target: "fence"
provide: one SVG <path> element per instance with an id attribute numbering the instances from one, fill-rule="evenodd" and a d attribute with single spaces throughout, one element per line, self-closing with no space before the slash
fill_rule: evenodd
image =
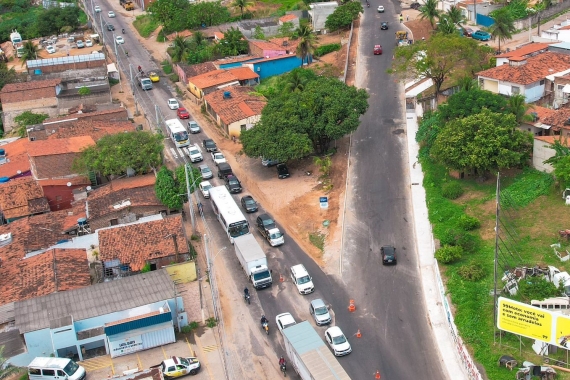
<path id="1" fill-rule="evenodd" d="M 351 24 L 351 27 L 348 41 L 347 46 L 346 55 L 346 59 L 345 63 L 344 72 L 342 80 L 346 84 L 346 80 L 348 69 L 350 54 L 350 48 L 351 46 L 354 27 L 354 20 Z"/>

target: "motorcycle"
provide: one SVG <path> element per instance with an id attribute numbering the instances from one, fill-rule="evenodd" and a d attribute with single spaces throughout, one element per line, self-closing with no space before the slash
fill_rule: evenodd
<path id="1" fill-rule="evenodd" d="M 286 364 L 281 364 L 280 367 L 280 369 L 284 375 L 285 378 L 286 376 Z"/>
<path id="2" fill-rule="evenodd" d="M 248 294 L 244 294 L 244 301 L 247 302 L 248 306 L 250 303 L 250 295 Z"/>
<path id="3" fill-rule="evenodd" d="M 269 329 L 268 322 L 264 322 L 262 325 L 262 327 L 266 332 L 267 335 L 269 335 Z"/>
<path id="4" fill-rule="evenodd" d="M 367 5 L 368 9 L 370 6 L 370 4 L 368 2 Z"/>

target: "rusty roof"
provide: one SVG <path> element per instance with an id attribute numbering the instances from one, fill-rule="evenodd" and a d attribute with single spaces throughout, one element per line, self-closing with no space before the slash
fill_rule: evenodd
<path id="1" fill-rule="evenodd" d="M 209 72 L 199 75 L 193 77 L 187 78 L 188 82 L 192 84 L 201 89 L 204 89 L 229 83 L 233 82 L 237 82 L 238 80 L 232 73 L 227 70 L 218 69 L 214 71 Z"/>
<path id="2" fill-rule="evenodd" d="M 5 149 L 6 163 L 0 165 L 0 177 L 6 177 L 10 178 L 29 172 L 31 168 L 29 158 L 27 154 L 29 140 L 25 139 L 19 139 L 10 143 L 0 146 L 0 149 Z"/>
<path id="3" fill-rule="evenodd" d="M 525 45 L 517 49 L 497 55 L 496 58 L 524 57 L 529 55 L 543 51 L 546 51 L 548 47 L 551 43 L 537 43 L 533 42 Z"/>
<path id="4" fill-rule="evenodd" d="M 226 88 L 215 91 L 205 96 L 205 101 L 215 112 L 226 125 L 254 116 L 259 115 L 267 103 L 267 100 L 262 96 L 250 95 L 251 89 L 247 87 L 234 87 L 230 89 Z M 223 97 L 228 91 L 232 97 L 229 98 Z"/>
<path id="5" fill-rule="evenodd" d="M 248 67 L 239 67 L 235 68 L 232 68 L 228 70 L 230 73 L 234 75 L 237 79 L 241 81 L 255 79 L 259 78 L 259 75 L 254 72 Z"/>
<path id="6" fill-rule="evenodd" d="M 91 136 L 76 136 L 74 137 L 59 139 L 56 142 L 47 140 L 30 142 L 28 153 L 30 157 L 35 157 L 66 154 L 71 153 L 79 153 L 89 146 L 95 145 L 95 142 Z"/>
<path id="7" fill-rule="evenodd" d="M 29 90 L 44 88 L 54 87 L 62 82 L 60 77 L 56 79 L 51 79 L 34 81 L 17 83 L 10 83 L 5 85 L 0 92 L 0 94 L 6 94 L 14 92 L 21 92 Z M 55 91 L 54 94 L 55 97 Z"/>
<path id="8" fill-rule="evenodd" d="M 54 118 L 51 118 L 44 120 L 43 125 L 47 125 L 53 123 L 71 120 L 78 120 L 86 118 L 91 118 L 95 116 L 109 115 L 116 114 L 120 117 L 119 115 L 126 114 L 127 112 L 125 108 L 121 107 L 116 107 L 118 108 L 113 108 L 105 110 L 90 112 L 75 113 L 66 116 L 62 116 Z"/>
<path id="9" fill-rule="evenodd" d="M 0 185 L 0 208 L 6 219 L 11 219 L 50 211 L 49 204 L 44 195 L 42 187 L 31 177 L 26 177 L 21 179 L 16 179 Z"/>

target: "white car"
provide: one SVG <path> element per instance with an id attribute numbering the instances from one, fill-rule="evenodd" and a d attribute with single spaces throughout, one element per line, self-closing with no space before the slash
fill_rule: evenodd
<path id="1" fill-rule="evenodd" d="M 202 194 L 206 199 L 210 198 L 209 191 L 212 187 L 213 187 L 209 181 L 204 181 L 199 184 L 199 188 Z"/>
<path id="2" fill-rule="evenodd" d="M 380 5 L 381 6 L 378 6 L 377 10 L 379 13 L 383 13 L 385 11 L 384 6 Z"/>
<path id="3" fill-rule="evenodd" d="M 52 45 L 48 45 L 46 48 L 47 53 L 52 54 L 56 52 L 56 50 L 54 46 Z"/>
<path id="4" fill-rule="evenodd" d="M 116 16 L 114 12 L 115 11 L 109 11 L 108 13 L 108 17 L 111 18 L 115 18 Z"/>
<path id="5" fill-rule="evenodd" d="M 281 332 L 285 329 L 296 324 L 296 322 L 290 313 L 283 313 L 276 316 L 276 323 L 277 327 Z"/>
<path id="6" fill-rule="evenodd" d="M 100 13 L 102 11 L 100 5 L 99 7 L 98 5 L 94 7 L 94 9 L 96 13 Z"/>
<path id="7" fill-rule="evenodd" d="M 211 154 L 213 160 L 217 167 L 220 163 L 226 163 L 226 160 L 224 156 L 221 152 L 213 152 Z"/>
<path id="8" fill-rule="evenodd" d="M 93 46 L 93 42 L 89 39 L 85 40 L 85 46 L 87 47 L 91 47 Z"/>
<path id="9" fill-rule="evenodd" d="M 336 326 L 331 327 L 325 331 L 325 339 L 333 351 L 335 356 L 342 356 L 350 354 L 352 350 L 351 346 L 346 337 L 342 332 L 340 328 Z"/>
<path id="10" fill-rule="evenodd" d="M 168 105 L 171 110 L 175 110 L 179 108 L 179 104 L 177 100 L 175 98 L 171 98 L 169 99 L 168 100 Z"/>
<path id="11" fill-rule="evenodd" d="M 195 162 L 199 162 L 203 160 L 203 157 L 199 148 L 195 145 L 190 145 L 188 148 L 188 154 L 190 158 L 190 161 L 194 163 Z"/>
<path id="12" fill-rule="evenodd" d="M 125 41 L 124 40 L 122 36 L 116 36 L 115 39 L 116 43 L 119 44 L 124 44 Z"/>

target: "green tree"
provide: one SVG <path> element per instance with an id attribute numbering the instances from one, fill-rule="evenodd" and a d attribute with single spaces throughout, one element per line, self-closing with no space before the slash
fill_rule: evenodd
<path id="1" fill-rule="evenodd" d="M 435 29 L 435 25 L 436 19 L 438 19 L 440 15 L 438 8 L 438 0 L 426 0 L 423 5 L 419 8 L 420 14 L 420 19 L 428 19 L 433 29 Z"/>
<path id="2" fill-rule="evenodd" d="M 123 175 L 129 167 L 141 174 L 147 173 L 152 169 L 161 165 L 162 161 L 162 153 L 164 147 L 162 141 L 164 137 L 160 134 L 153 134 L 149 132 L 138 131 L 104 136 L 104 137 L 97 141 L 96 145 L 86 148 L 74 162 L 73 167 L 78 173 L 86 173 L 91 171 L 100 173 L 105 176 L 112 175 Z"/>
<path id="3" fill-rule="evenodd" d="M 231 6 L 235 8 L 239 8 L 241 12 L 241 17 L 243 20 L 244 13 L 244 9 L 246 9 L 250 7 L 254 4 L 252 1 L 248 0 L 234 0 L 231 5 Z"/>
<path id="4" fill-rule="evenodd" d="M 171 57 L 174 62 L 179 62 L 184 59 L 191 48 L 191 41 L 181 36 L 177 35 L 173 41 L 173 46 L 171 50 Z"/>
<path id="5" fill-rule="evenodd" d="M 533 107 L 532 105 L 526 103 L 526 100 L 523 94 L 516 94 L 516 95 L 512 95 L 508 98 L 507 103 L 507 110 L 514 115 L 516 120 L 519 124 L 525 121 L 532 121 L 532 116 L 527 114 L 527 110 Z"/>
<path id="6" fill-rule="evenodd" d="M 186 26 L 186 19 L 190 9 L 190 3 L 186 0 L 156 0 L 151 2 L 148 8 L 148 12 L 151 14 L 152 18 L 162 24 L 165 31 L 167 33 L 174 31 L 182 31 Z"/>
<path id="7" fill-rule="evenodd" d="M 187 193 L 186 171 L 184 165 L 180 165 L 175 170 L 175 177 L 177 188 L 178 194 L 184 194 L 183 198 L 184 202 L 188 202 Z M 192 171 L 188 173 L 189 178 L 188 183 L 190 186 L 190 193 L 194 192 L 202 180 L 201 177 L 201 173 L 199 169 L 195 167 L 191 167 L 189 164 L 189 168 Z"/>
<path id="8" fill-rule="evenodd" d="M 289 93 L 294 92 L 298 92 L 303 91 L 308 80 L 304 75 L 303 77 L 302 71 L 307 71 L 305 70 L 295 69 L 284 78 L 284 91 Z"/>
<path id="9" fill-rule="evenodd" d="M 291 22 L 284 22 L 278 29 L 278 35 L 281 36 L 286 37 L 290 37 L 293 33 L 294 28 L 294 24 Z"/>
<path id="10" fill-rule="evenodd" d="M 445 14 L 447 18 L 449 18 L 454 24 L 459 25 L 464 21 L 464 17 L 462 11 L 457 6 L 453 5 L 452 5 Z"/>
<path id="11" fill-rule="evenodd" d="M 498 50 L 501 51 L 501 43 L 506 41 L 512 39 L 512 34 L 516 32 L 516 28 L 514 24 L 514 20 L 513 16 L 508 7 L 504 7 L 497 10 L 493 13 L 494 24 L 489 27 L 489 31 L 494 41 L 498 39 Z"/>
<path id="12" fill-rule="evenodd" d="M 27 134 L 27 127 L 31 125 L 41 124 L 41 123 L 50 116 L 47 114 L 37 114 L 30 111 L 26 111 L 21 114 L 15 117 L 14 120 L 16 122 L 18 135 L 21 137 L 25 137 Z"/>
<path id="13" fill-rule="evenodd" d="M 431 153 L 434 159 L 448 168 L 460 171 L 475 172 L 484 175 L 491 170 L 507 169 L 524 165 L 529 160 L 532 149 L 532 135 L 517 129 L 517 125 L 514 115 L 497 113 L 484 109 L 482 112 L 448 122 L 440 131 L 432 148 Z"/>
<path id="14" fill-rule="evenodd" d="M 439 106 L 438 111 L 441 117 L 442 121 L 446 122 L 454 119 L 466 117 L 475 114 L 479 113 L 486 109 L 496 113 L 507 113 L 507 100 L 503 96 L 479 89 L 480 88 L 473 88 L 468 91 L 461 91 L 452 95 L 448 98 L 446 103 Z"/>
<path id="15" fill-rule="evenodd" d="M 7 84 L 12 83 L 21 82 L 25 81 L 25 74 L 20 74 L 15 71 L 14 67 L 9 68 L 6 62 L 0 61 L 0 90 Z"/>
<path id="16" fill-rule="evenodd" d="M 240 137 L 244 151 L 249 157 L 270 157 L 284 161 L 304 157 L 314 151 L 322 153 L 327 151 L 330 142 L 356 130 L 360 122 L 359 118 L 368 108 L 367 100 L 368 96 L 365 90 L 348 86 L 335 78 L 317 77 L 306 84 L 303 91 L 285 94 L 270 99 L 262 112 L 261 120 L 254 128 L 242 132 Z"/>
<path id="17" fill-rule="evenodd" d="M 188 16 L 186 27 L 191 29 L 201 27 L 207 27 L 222 24 L 229 21 L 231 17 L 231 15 L 227 7 L 223 6 L 219 0 L 215 2 L 199 2 L 191 5 Z"/>
<path id="18" fill-rule="evenodd" d="M 460 88 L 461 91 L 470 91 L 476 89 L 478 89 L 478 85 L 476 80 L 473 78 L 469 76 L 465 76 L 458 79 L 457 84 Z"/>
<path id="19" fill-rule="evenodd" d="M 303 63 L 308 63 L 313 59 L 311 59 L 317 40 L 317 36 L 313 32 L 309 24 L 301 24 L 296 30 L 295 32 L 298 37 L 299 42 L 296 51 L 296 55 L 301 58 Z"/>
<path id="20" fill-rule="evenodd" d="M 155 192 L 159 201 L 170 209 L 174 210 L 178 210 L 182 208 L 183 202 L 182 198 L 179 194 L 178 190 L 178 186 L 177 186 L 173 176 L 173 172 L 169 170 L 166 166 L 162 166 L 157 175 L 155 186 Z M 179 193 L 184 194 L 186 193 Z"/>
<path id="21" fill-rule="evenodd" d="M 472 39 L 460 37 L 459 35 L 445 35 L 439 33 L 424 41 L 419 41 L 411 45 L 400 46 L 396 49 L 392 66 L 388 71 L 403 79 L 413 77 L 423 77 L 432 79 L 435 86 L 436 94 L 439 94 L 444 80 L 455 81 L 479 68 L 486 62 L 488 53 Z"/>
<path id="22" fill-rule="evenodd" d="M 456 25 L 452 19 L 445 14 L 444 14 L 439 17 L 439 22 L 437 25 L 437 32 L 440 33 L 449 35 L 453 35 L 458 34 L 458 29 Z"/>
<path id="23" fill-rule="evenodd" d="M 81 96 L 86 96 L 91 94 L 91 91 L 89 87 L 83 86 L 82 87 L 78 89 L 78 94 Z"/>
<path id="24" fill-rule="evenodd" d="M 363 8 L 360 2 L 356 1 L 349 1 L 344 4 L 336 8 L 333 13 L 328 16 L 325 22 L 325 27 L 330 31 L 334 31 L 350 27 L 353 20 L 357 19 L 362 11 L 363 13 Z"/>
<path id="25" fill-rule="evenodd" d="M 248 51 L 248 42 L 244 38 L 243 34 L 237 29 L 232 27 L 224 32 L 224 37 L 218 45 L 218 47 L 222 55 L 229 56 L 234 56 L 247 53 Z"/>
<path id="26" fill-rule="evenodd" d="M 553 144 L 550 147 L 556 152 L 553 156 L 543 162 L 553 166 L 554 170 L 553 174 L 558 180 L 561 184 L 561 187 L 568 187 L 570 184 L 570 148 L 567 146 L 568 144 L 567 138 L 561 136 L 559 139 L 555 139 Z"/>
<path id="27" fill-rule="evenodd" d="M 12 366 L 12 365 L 8 363 L 6 358 L 4 358 L 3 354 L 5 347 L 6 346 L 0 346 L 0 379 L 4 379 L 9 377 L 19 371 L 21 369 L 18 367 Z"/>
<path id="28" fill-rule="evenodd" d="M 265 40 L 266 37 L 261 28 L 260 25 L 256 25 L 253 35 L 253 38 L 256 39 L 261 40 Z"/>
<path id="29" fill-rule="evenodd" d="M 33 41 L 29 40 L 23 42 L 23 54 L 21 58 L 22 60 L 22 66 L 24 65 L 27 60 L 33 60 L 37 59 L 37 53 L 38 49 L 37 45 L 35 45 Z"/>

